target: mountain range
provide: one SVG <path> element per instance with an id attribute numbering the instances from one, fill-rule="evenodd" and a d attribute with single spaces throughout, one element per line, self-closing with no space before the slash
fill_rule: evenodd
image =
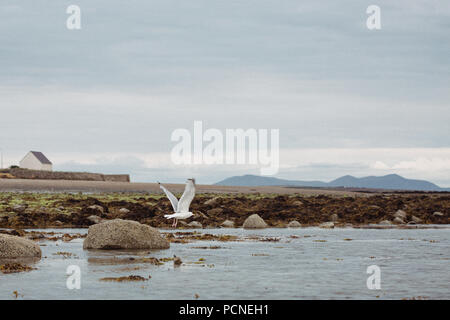
<path id="1" fill-rule="evenodd" d="M 391 174 L 383 176 L 370 176 L 358 178 L 350 175 L 346 175 L 329 182 L 315 181 L 306 181 L 279 179 L 280 178 L 251 175 L 235 176 L 227 178 L 215 184 L 217 185 L 228 186 L 286 186 L 309 187 L 320 187 L 324 188 L 331 187 L 363 188 L 376 189 L 386 189 L 424 191 L 450 191 L 450 188 L 442 188 L 433 183 L 423 180 L 408 179 L 396 174 Z"/>

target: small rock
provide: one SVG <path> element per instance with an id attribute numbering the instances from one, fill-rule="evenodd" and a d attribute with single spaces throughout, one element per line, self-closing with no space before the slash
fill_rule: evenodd
<path id="1" fill-rule="evenodd" d="M 393 223 L 398 224 L 405 224 L 404 220 L 403 219 L 399 217 L 395 217 L 393 221 Z"/>
<path id="2" fill-rule="evenodd" d="M 288 225 L 287 226 L 287 227 L 292 228 L 300 228 L 301 226 L 301 225 L 298 221 L 294 220 L 292 221 L 290 221 Z"/>
<path id="3" fill-rule="evenodd" d="M 221 208 L 215 208 L 210 210 L 208 210 L 207 213 L 209 216 L 215 215 L 219 215 L 222 214 L 224 210 Z"/>
<path id="4" fill-rule="evenodd" d="M 253 214 L 247 218 L 244 222 L 243 227 L 245 229 L 259 229 L 266 228 L 267 226 L 266 222 L 257 214 Z"/>
<path id="5" fill-rule="evenodd" d="M 234 222 L 230 220 L 225 220 L 221 225 L 221 227 L 226 228 L 234 228 Z"/>
<path id="6" fill-rule="evenodd" d="M 101 223 L 100 222 L 103 220 L 100 217 L 93 215 L 90 216 L 86 219 L 95 224 Z"/>
<path id="7" fill-rule="evenodd" d="M 419 224 L 422 222 L 422 219 L 419 218 L 415 216 L 412 216 L 411 218 L 412 222 Z"/>
<path id="8" fill-rule="evenodd" d="M 62 222 L 58 220 L 56 220 L 55 222 L 54 220 L 54 225 L 59 226 L 63 225 L 63 222 Z"/>
<path id="9" fill-rule="evenodd" d="M 215 197 L 213 198 L 208 200 L 204 202 L 204 205 L 210 206 L 211 204 L 211 206 L 216 205 L 216 204 L 220 198 L 221 197 Z"/>
<path id="10" fill-rule="evenodd" d="M 337 222 L 339 218 L 337 214 L 333 214 L 332 216 L 331 214 L 330 221 L 335 222 Z"/>
<path id="11" fill-rule="evenodd" d="M 120 214 L 124 214 L 125 215 L 131 212 L 130 211 L 130 210 L 126 208 L 121 208 L 119 211 Z"/>
<path id="12" fill-rule="evenodd" d="M 197 215 L 198 216 L 199 216 L 205 219 L 208 219 L 208 216 L 202 212 L 200 210 Z"/>
<path id="13" fill-rule="evenodd" d="M 435 212 L 434 211 L 433 216 L 444 216 L 444 214 L 440 212 Z"/>
<path id="14" fill-rule="evenodd" d="M 401 210 L 397 210 L 395 214 L 394 215 L 395 218 L 399 218 L 403 220 L 405 220 L 407 215 L 405 211 Z"/>
<path id="15" fill-rule="evenodd" d="M 12 207 L 13 211 L 17 212 L 18 213 L 22 213 L 26 210 L 27 206 L 26 204 L 17 204 Z"/>
<path id="16" fill-rule="evenodd" d="M 98 205 L 92 205 L 88 207 L 88 209 L 99 212 L 103 214 L 104 212 L 104 208 L 102 206 Z"/>
<path id="17" fill-rule="evenodd" d="M 353 228 L 353 224 L 350 223 L 346 223 L 345 222 L 344 227 L 349 228 Z"/>
<path id="18" fill-rule="evenodd" d="M 303 206 L 303 202 L 302 202 L 298 200 L 297 200 L 292 203 L 294 206 L 298 206 L 299 207 Z"/>
<path id="19" fill-rule="evenodd" d="M 192 228 L 197 228 L 199 229 L 203 227 L 201 223 L 197 221 L 193 221 L 188 224 L 186 225 Z"/>
<path id="20" fill-rule="evenodd" d="M 331 221 L 329 222 L 322 223 L 318 226 L 321 228 L 334 228 L 335 224 L 334 226 L 334 222 Z"/>
<path id="21" fill-rule="evenodd" d="M 380 225 L 390 225 L 394 224 L 390 221 L 388 220 L 384 220 L 378 223 Z"/>

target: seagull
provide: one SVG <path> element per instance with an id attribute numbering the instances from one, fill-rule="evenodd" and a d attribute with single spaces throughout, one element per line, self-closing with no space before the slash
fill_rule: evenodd
<path id="1" fill-rule="evenodd" d="M 179 201 L 176 197 L 159 182 L 158 183 L 160 187 L 164 192 L 169 199 L 172 205 L 173 209 L 175 213 L 173 214 L 164 215 L 165 218 L 170 219 L 174 219 L 173 222 L 172 227 L 176 228 L 177 223 L 178 219 L 186 219 L 193 216 L 193 212 L 189 212 L 189 207 L 195 195 L 195 179 L 193 178 L 187 180 L 186 185 L 184 192 Z"/>

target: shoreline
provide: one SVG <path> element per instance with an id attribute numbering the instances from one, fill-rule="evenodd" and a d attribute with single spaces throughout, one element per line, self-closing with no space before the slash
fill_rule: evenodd
<path id="1" fill-rule="evenodd" d="M 327 223 L 329 227 L 341 227 L 350 226 L 358 228 L 405 228 L 416 229 L 424 225 L 441 225 L 450 224 L 449 214 L 450 210 L 450 196 L 435 194 L 380 194 L 347 196 L 323 194 L 316 195 L 294 194 L 263 194 L 259 193 L 239 194 L 223 193 L 219 194 L 203 193 L 196 196 L 191 205 L 194 216 L 186 220 L 179 220 L 179 226 L 185 229 L 206 228 L 219 228 L 227 220 L 232 222 L 232 227 L 241 227 L 246 218 L 253 214 L 257 214 L 266 222 L 268 227 L 286 227 L 292 221 L 297 221 L 302 227 L 315 226 Z M 26 193 L 0 192 L 0 228 L 24 229 L 35 228 L 86 228 L 93 224 L 112 219 L 132 220 L 158 228 L 170 228 L 171 222 L 163 216 L 172 212 L 171 204 L 164 194 L 116 193 L 88 194 L 46 193 Z M 398 215 L 402 216 L 399 220 Z"/>

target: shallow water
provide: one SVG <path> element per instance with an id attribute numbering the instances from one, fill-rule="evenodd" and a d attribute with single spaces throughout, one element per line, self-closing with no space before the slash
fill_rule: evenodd
<path id="1" fill-rule="evenodd" d="M 83 239 L 76 239 L 69 242 L 55 241 L 41 241 L 44 259 L 34 265 L 38 270 L 13 274 L 0 274 L 0 299 L 15 299 L 13 292 L 18 291 L 20 299 L 193 299 L 196 293 L 200 299 L 397 299 L 419 297 L 434 299 L 450 299 L 450 229 L 382 230 L 301 228 L 297 229 L 268 229 L 253 231 L 238 229 L 219 229 L 197 230 L 204 233 L 237 235 L 247 240 L 234 242 L 197 241 L 186 244 L 171 243 L 171 249 L 151 252 L 101 251 L 87 251 L 82 249 Z M 151 257 L 173 257 L 174 254 L 182 258 L 184 264 L 175 269 L 171 261 L 159 266 L 147 264 L 120 264 L 100 263 L 104 258 Z M 81 270 L 81 289 L 68 290 L 66 286 L 67 275 L 66 270 L 69 265 L 78 265 Z M 369 274 L 365 271 L 370 264 L 381 267 L 381 290 L 368 290 L 366 283 Z M 147 282 L 103 282 L 98 279 L 105 277 L 116 277 L 129 275 L 152 276 Z M 253 236 L 281 238 L 279 242 L 266 242 L 247 239 Z M 44 230 L 66 233 L 86 233 L 87 229 L 62 229 L 58 230 Z M 71 252 L 73 257 L 53 255 L 57 252 Z M 197 249 L 198 246 L 220 246 L 220 249 Z M 191 264 L 201 258 L 206 260 L 200 264 Z M 135 267 L 141 268 L 137 270 L 128 269 Z"/>

